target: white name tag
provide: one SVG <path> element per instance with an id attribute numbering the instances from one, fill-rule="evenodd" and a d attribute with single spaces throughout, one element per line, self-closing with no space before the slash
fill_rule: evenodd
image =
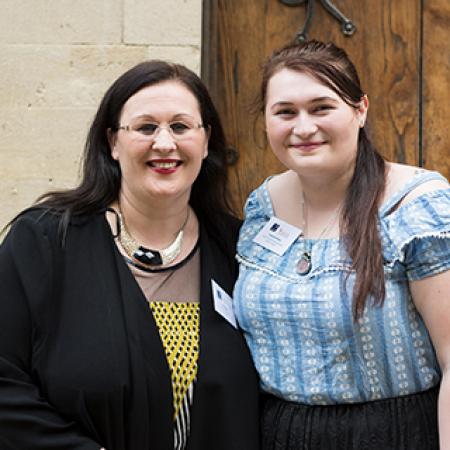
<path id="1" fill-rule="evenodd" d="M 253 240 L 256 243 L 272 251 L 281 256 L 282 256 L 293 242 L 302 234 L 302 230 L 285 222 L 278 218 L 272 217 L 256 236 Z"/>
<path id="2" fill-rule="evenodd" d="M 212 290 L 215 310 L 233 326 L 237 329 L 237 324 L 233 309 L 233 304 L 232 299 L 227 292 L 222 289 L 214 280 L 211 280 Z"/>

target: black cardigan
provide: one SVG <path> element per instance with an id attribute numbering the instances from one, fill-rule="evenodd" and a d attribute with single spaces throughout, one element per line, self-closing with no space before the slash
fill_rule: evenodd
<path id="1" fill-rule="evenodd" d="M 173 407 L 170 373 L 158 331 L 146 299 L 116 247 L 104 213 L 71 221 L 63 248 L 58 233 L 58 218 L 49 213 L 42 217 L 42 211 L 33 211 L 25 214 L 15 223 L 0 249 L 0 449 L 5 450 L 98 450 L 100 446 L 110 450 L 170 450 L 173 446 Z M 210 284 L 212 278 L 230 294 L 237 274 L 234 259 L 234 248 L 239 224 L 235 219 L 223 217 L 223 239 L 220 243 L 202 226 L 200 232 L 201 278 L 200 313 L 200 348 L 197 380 L 192 411 L 189 450 L 258 450 L 258 396 L 257 377 L 242 335 L 214 310 Z"/>

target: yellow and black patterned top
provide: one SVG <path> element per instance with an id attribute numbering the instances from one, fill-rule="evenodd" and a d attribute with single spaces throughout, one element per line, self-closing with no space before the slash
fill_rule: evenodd
<path id="1" fill-rule="evenodd" d="M 149 304 L 158 329 L 170 369 L 173 392 L 174 420 L 174 450 L 185 450 L 190 432 L 190 410 L 193 403 L 194 388 L 197 372 L 197 364 L 199 348 L 199 320 L 200 308 L 198 303 L 200 296 L 200 257 L 197 245 L 187 258 L 174 266 L 164 268 L 150 269 L 137 266 L 127 259 L 129 267 Z"/>
<path id="2" fill-rule="evenodd" d="M 159 330 L 160 336 L 164 347 L 171 372 L 173 390 L 174 412 L 174 421 L 183 405 L 183 401 L 188 400 L 189 389 L 193 384 L 196 377 L 197 369 L 199 330 L 199 303 L 187 302 L 157 302 L 153 301 L 149 303 Z"/>

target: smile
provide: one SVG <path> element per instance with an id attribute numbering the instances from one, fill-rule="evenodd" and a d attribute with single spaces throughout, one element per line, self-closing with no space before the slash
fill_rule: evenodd
<path id="1" fill-rule="evenodd" d="M 311 151 L 318 148 L 326 143 L 325 141 L 321 141 L 319 142 L 307 142 L 295 144 L 290 144 L 289 147 L 297 149 L 304 151 Z"/>
<path id="2" fill-rule="evenodd" d="M 180 165 L 181 165 L 181 161 L 175 160 L 153 160 L 149 162 L 148 161 L 148 165 L 155 168 L 162 169 L 173 169 Z"/>
<path id="3" fill-rule="evenodd" d="M 176 163 L 152 163 L 150 164 L 154 167 L 167 169 L 176 167 Z"/>

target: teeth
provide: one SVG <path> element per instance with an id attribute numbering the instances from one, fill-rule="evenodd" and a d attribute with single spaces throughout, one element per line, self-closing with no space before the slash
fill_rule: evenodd
<path id="1" fill-rule="evenodd" d="M 152 162 L 152 165 L 155 167 L 164 169 L 168 169 L 176 167 L 177 162 Z"/>

